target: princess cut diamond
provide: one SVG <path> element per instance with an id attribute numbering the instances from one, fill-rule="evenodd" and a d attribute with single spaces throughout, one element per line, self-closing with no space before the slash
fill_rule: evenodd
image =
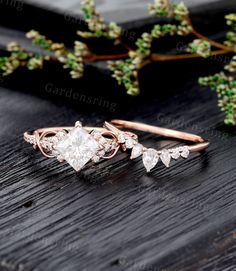
<path id="1" fill-rule="evenodd" d="M 85 130 L 81 127 L 77 127 L 72 130 L 57 144 L 55 148 L 63 159 L 69 163 L 76 171 L 80 171 L 96 154 L 99 151 L 100 147 L 98 142 Z"/>

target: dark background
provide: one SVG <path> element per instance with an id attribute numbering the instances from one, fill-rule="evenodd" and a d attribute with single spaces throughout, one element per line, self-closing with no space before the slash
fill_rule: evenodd
<path id="1" fill-rule="evenodd" d="M 104 63 L 89 64 L 82 80 L 71 80 L 69 74 L 56 64 L 48 64 L 44 70 L 31 72 L 22 69 L 1 81 L 0 96 L 0 270 L 23 271 L 122 270 L 174 271 L 178 270 L 236 270 L 236 211 L 235 186 L 236 174 L 236 130 L 223 124 L 224 115 L 217 107 L 216 93 L 197 85 L 198 76 L 211 74 L 222 69 L 225 64 L 229 62 L 230 56 L 215 59 L 172 62 L 150 65 L 141 72 L 141 94 L 138 98 L 128 97 L 110 76 Z M 68 166 L 53 160 L 47 160 L 25 143 L 22 137 L 24 131 L 48 126 L 73 125 L 78 119 L 85 125 L 99 125 L 113 118 L 133 120 L 199 134 L 211 141 L 210 147 L 203 155 L 195 154 L 185 161 L 173 162 L 169 170 L 160 164 L 150 174 L 146 174 L 141 161 L 129 161 L 128 155 L 121 153 L 109 161 L 103 161 L 97 165 L 88 166 L 78 175 Z M 77 1 L 27 1 L 17 6 L 16 2 L 0 1 L 0 42 L 1 54 L 5 54 L 5 45 L 12 40 L 17 40 L 30 50 L 35 50 L 24 37 L 24 33 L 32 28 L 36 29 L 57 41 L 64 41 L 70 48 L 76 38 L 75 31 L 83 26 L 78 15 L 79 7 Z M 158 19 L 146 16 L 146 1 L 110 1 L 97 1 L 106 18 L 119 21 L 127 32 L 127 38 L 131 42 L 143 31 L 148 29 Z M 227 29 L 224 22 L 224 15 L 236 9 L 234 1 L 189 1 L 193 21 L 199 31 L 219 40 L 223 38 Z M 148 134 L 140 134 L 141 141 L 146 145 L 157 148 L 170 144 L 170 140 L 160 139 Z M 66 93 L 75 92 L 86 97 L 100 98 L 101 105 L 71 99 L 70 94 L 62 96 L 54 94 L 59 89 L 65 89 Z M 187 39 L 160 41 L 160 49 L 164 52 L 178 48 L 178 44 L 187 44 Z M 105 46 L 101 50 L 110 51 L 111 47 Z M 93 45 L 96 51 L 102 48 Z"/>

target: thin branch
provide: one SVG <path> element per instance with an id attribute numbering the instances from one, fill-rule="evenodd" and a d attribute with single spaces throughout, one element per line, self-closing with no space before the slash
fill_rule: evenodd
<path id="1" fill-rule="evenodd" d="M 179 55 L 169 56 L 154 54 L 151 55 L 151 60 L 154 61 L 162 61 L 179 60 L 184 59 L 199 58 L 203 58 L 202 56 L 195 53 L 191 54 L 183 54 Z M 228 54 L 230 52 L 223 50 L 214 50 L 216 51 L 212 51 L 209 57 L 212 56 Z"/>
<path id="2" fill-rule="evenodd" d="M 189 54 L 171 55 L 167 55 L 151 54 L 150 58 L 144 61 L 140 67 L 140 69 L 149 64 L 153 62 L 164 61 L 172 61 L 177 60 L 190 59 L 197 58 L 201 58 L 203 57 L 195 53 L 193 54 Z M 230 52 L 223 50 L 214 50 L 216 51 L 212 51 L 210 56 L 208 57 L 214 56 L 227 54 Z"/>
<path id="3" fill-rule="evenodd" d="M 191 26 L 193 30 L 192 29 L 192 34 L 199 38 L 200 39 L 207 41 L 213 46 L 220 49 L 230 52 L 234 51 L 233 50 L 226 46 L 209 38 L 206 36 L 198 32 L 193 25 L 191 18 L 188 16 L 184 19 L 188 21 L 188 22 Z"/>
<path id="4" fill-rule="evenodd" d="M 93 54 L 85 59 L 86 64 L 87 63 L 91 62 L 100 61 L 114 60 L 127 59 L 129 57 L 128 53 L 122 53 L 122 54 L 106 55 L 97 55 Z"/>
<path id="5" fill-rule="evenodd" d="M 191 20 L 189 16 L 188 16 L 184 19 L 187 20 L 191 26 L 193 30 L 190 34 L 194 35 L 200 39 L 207 41 L 213 46 L 220 49 L 221 50 L 212 51 L 211 56 L 217 55 L 221 55 L 226 54 L 232 52 L 233 54 L 234 50 L 233 49 L 226 46 L 222 44 L 207 37 L 195 30 Z M 86 59 L 85 63 L 96 61 L 117 60 L 122 59 L 126 59 L 129 57 L 128 52 L 134 50 L 130 46 L 123 41 L 122 37 L 120 37 L 120 44 L 129 51 L 126 53 L 114 55 L 99 55 L 91 54 L 91 56 Z M 141 66 L 142 67 L 152 62 L 153 61 L 166 61 L 177 60 L 186 59 L 197 58 L 201 58 L 201 56 L 197 54 L 184 54 L 173 56 L 165 56 L 157 54 L 151 54 L 149 59 L 145 60 Z"/>
<path id="6" fill-rule="evenodd" d="M 123 40 L 122 35 L 119 39 L 121 45 L 123 45 L 123 47 L 129 51 L 133 51 L 134 49 L 130 46 Z"/>
<path id="7" fill-rule="evenodd" d="M 194 29 L 192 33 L 197 37 L 204 40 L 208 41 L 211 45 L 216 47 L 217 48 L 230 52 L 233 52 L 233 50 L 226 46 L 220 43 L 210 39 L 209 38 L 205 36 L 200 33 L 199 33 L 195 30 Z"/>

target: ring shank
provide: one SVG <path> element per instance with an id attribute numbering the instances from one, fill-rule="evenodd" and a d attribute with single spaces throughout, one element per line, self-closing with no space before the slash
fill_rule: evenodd
<path id="1" fill-rule="evenodd" d="M 35 136 L 35 134 L 39 134 L 40 135 L 44 133 L 56 133 L 62 131 L 68 131 L 68 132 L 75 128 L 75 127 L 70 126 L 72 127 L 54 127 L 44 128 L 40 128 L 32 132 L 25 132 L 24 134 L 24 138 L 29 139 Z M 95 131 L 102 132 L 106 132 L 107 130 L 105 128 L 95 127 L 82 127 L 89 132 Z"/>
<path id="2" fill-rule="evenodd" d="M 136 122 L 132 122 L 123 120 L 111 120 L 111 124 L 118 128 L 123 128 L 141 131 L 155 134 L 160 136 L 172 138 L 182 140 L 198 143 L 193 145 L 188 146 L 191 152 L 199 152 L 206 149 L 210 144 L 208 141 L 197 135 L 193 134 L 174 130 L 145 124 Z M 41 137 L 41 135 L 46 134 L 51 134 L 49 133 L 55 134 L 61 131 L 65 131 L 69 132 L 76 127 L 58 127 L 42 128 L 38 129 L 33 132 L 25 132 L 24 137 L 26 141 L 32 141 L 30 140 L 36 141 L 36 145 L 40 145 L 39 144 L 36 139 Z M 89 132 L 96 131 L 103 133 L 107 132 L 107 128 L 97 127 L 82 127 Z M 132 135 L 137 137 L 135 134 L 131 133 Z M 110 123 L 105 123 L 108 125 Z"/>
<path id="3" fill-rule="evenodd" d="M 207 148 L 208 147 L 210 143 L 206 140 L 199 136 L 194 134 L 183 132 L 178 131 L 170 129 L 164 128 L 159 127 L 145 124 L 136 122 L 132 122 L 123 120 L 116 120 L 116 119 L 111 121 L 112 124 L 118 128 L 123 128 L 136 130 L 155 134 L 160 136 L 172 138 L 198 143 L 189 147 L 190 151 L 194 152 L 198 152 L 203 150 Z"/>

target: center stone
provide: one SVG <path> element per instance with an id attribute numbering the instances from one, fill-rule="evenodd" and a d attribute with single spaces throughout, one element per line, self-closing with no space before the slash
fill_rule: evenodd
<path id="1" fill-rule="evenodd" d="M 76 171 L 80 171 L 85 165 L 87 163 L 95 156 L 97 152 L 100 148 L 98 143 L 87 131 L 80 127 L 77 127 L 72 130 L 57 144 L 56 149 L 65 161 L 67 161 Z"/>

